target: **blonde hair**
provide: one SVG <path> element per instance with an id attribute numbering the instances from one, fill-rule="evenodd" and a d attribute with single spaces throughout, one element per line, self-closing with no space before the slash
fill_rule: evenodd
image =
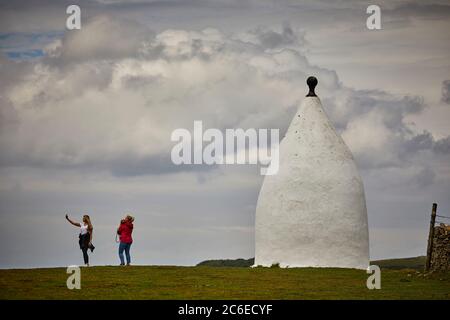
<path id="1" fill-rule="evenodd" d="M 93 230 L 93 228 L 89 215 L 83 215 L 83 222 L 87 223 L 88 227 L 89 230 Z"/>

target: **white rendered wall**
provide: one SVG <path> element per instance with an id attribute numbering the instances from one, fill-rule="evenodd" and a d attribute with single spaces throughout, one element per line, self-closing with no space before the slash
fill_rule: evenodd
<path id="1" fill-rule="evenodd" d="M 281 267 L 336 267 L 366 269 L 369 264 L 369 247 L 367 213 L 363 184 L 350 151 L 342 139 L 337 133 L 325 113 L 318 97 L 306 97 L 295 115 L 285 136 L 280 144 L 280 168 L 276 175 L 266 176 L 259 195 L 256 211 L 255 240 L 255 265 L 268 266 L 279 263 Z"/>

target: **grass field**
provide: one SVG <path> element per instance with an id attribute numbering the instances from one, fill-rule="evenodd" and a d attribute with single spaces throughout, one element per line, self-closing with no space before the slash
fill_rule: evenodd
<path id="1" fill-rule="evenodd" d="M 414 270 L 400 270 L 382 269 L 381 282 L 382 290 L 368 290 L 366 286 L 367 275 L 365 271 L 346 269 L 324 269 L 304 268 L 300 269 L 211 267 L 139 266 L 130 267 L 94 267 L 81 269 L 81 290 L 69 290 L 66 286 L 67 273 L 65 268 L 0 270 L 0 299 L 208 299 L 450 299 L 450 273 L 423 275 Z"/>

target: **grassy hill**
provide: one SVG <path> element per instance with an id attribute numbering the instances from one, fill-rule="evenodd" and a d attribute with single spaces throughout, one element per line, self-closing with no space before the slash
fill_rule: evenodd
<path id="1" fill-rule="evenodd" d="M 317 268 L 298 268 L 288 269 L 272 268 L 196 267 L 156 266 L 106 267 L 81 268 L 81 290 L 69 290 L 66 286 L 67 275 L 65 268 L 0 270 L 0 299 L 208 299 L 450 299 L 450 273 L 425 275 L 412 270 L 396 270 L 382 269 L 381 281 L 381 290 L 368 290 L 366 286 L 367 275 L 365 271 L 349 269 Z"/>
<path id="2" fill-rule="evenodd" d="M 392 269 L 396 270 L 403 269 L 411 269 L 423 271 L 424 267 L 426 258 L 427 257 L 423 256 L 416 257 L 395 259 L 380 260 L 372 261 L 371 264 L 380 266 L 380 268 L 385 269 Z M 196 265 L 198 266 L 223 267 L 251 267 L 254 263 L 254 258 L 249 259 L 231 259 L 209 260 L 203 261 Z"/>
<path id="3" fill-rule="evenodd" d="M 392 259 L 380 260 L 372 261 L 371 264 L 380 266 L 380 268 L 389 269 L 399 270 L 400 269 L 409 269 L 420 270 L 420 271 L 424 270 L 424 269 L 426 258 L 425 256 L 420 256 L 418 257 Z"/>
<path id="4" fill-rule="evenodd" d="M 226 259 L 210 260 L 206 260 L 201 262 L 196 265 L 198 266 L 221 267 L 251 267 L 254 263 L 254 258 L 247 259 L 243 259 L 241 258 L 239 259 Z"/>

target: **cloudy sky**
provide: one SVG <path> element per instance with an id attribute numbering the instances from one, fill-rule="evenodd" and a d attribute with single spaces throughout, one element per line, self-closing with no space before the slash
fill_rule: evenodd
<path id="1" fill-rule="evenodd" d="M 441 214 L 450 215 L 450 7 L 449 1 L 377 1 L 382 13 L 382 30 L 367 30 L 365 9 L 373 2 L 355 1 L 239 1 L 235 0 L 137 1 L 0 1 L 0 222 L 1 268 L 18 267 L 61 266 L 82 263 L 77 241 L 78 230 L 63 220 L 66 212 L 78 221 L 85 212 L 92 217 L 96 250 L 91 256 L 92 264 L 117 264 L 115 230 L 119 220 L 127 211 L 136 215 L 135 240 L 132 251 L 135 264 L 170 264 L 191 265 L 206 259 L 253 257 L 255 205 L 262 180 L 258 166 L 175 166 L 170 162 L 171 132 L 178 127 L 192 129 L 194 120 L 202 120 L 206 128 L 279 128 L 282 135 L 306 93 L 305 78 L 314 74 L 319 80 L 317 91 L 329 116 L 354 154 L 365 184 L 369 218 L 371 259 L 424 255 L 431 205 L 435 201 Z M 81 7 L 81 30 L 65 30 L 67 6 L 76 3 Z"/>

